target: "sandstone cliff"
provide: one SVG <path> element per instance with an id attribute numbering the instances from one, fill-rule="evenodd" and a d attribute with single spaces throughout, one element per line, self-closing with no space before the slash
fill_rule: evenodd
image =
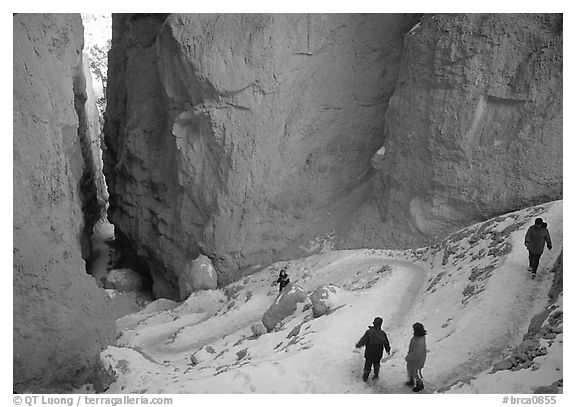
<path id="1" fill-rule="evenodd" d="M 385 117 L 385 144 L 372 161 L 377 172 L 374 178 L 375 192 L 374 198 L 380 213 L 390 220 L 391 228 L 401 231 L 399 241 L 423 242 L 445 234 L 464 224 L 535 204 L 562 198 L 563 185 L 562 168 L 562 96 L 563 75 L 562 15 L 473 14 L 427 16 L 406 36 L 400 78 Z M 369 216 L 358 224 L 366 230 L 356 229 L 360 240 L 374 224 L 369 211 Z M 374 241 L 387 242 L 376 234 Z"/>
<path id="2" fill-rule="evenodd" d="M 562 196 L 562 38 L 561 15 L 454 15 L 422 16 L 410 15 L 174 15 L 120 15 L 113 17 L 113 37 L 109 68 L 105 169 L 110 191 L 110 216 L 112 222 L 150 266 L 156 295 L 178 298 L 178 275 L 201 253 L 213 259 L 218 273 L 219 286 L 272 261 L 304 255 L 324 245 L 342 247 L 394 247 L 425 244 L 455 228 L 493 215 Z"/>
<path id="3" fill-rule="evenodd" d="M 233 280 L 245 269 L 279 259 L 303 255 L 326 236 L 337 236 L 357 208 L 371 194 L 369 182 L 372 174 L 371 157 L 383 142 L 382 131 L 387 103 L 396 86 L 404 35 L 418 19 L 412 15 L 125 15 L 113 17 L 113 37 L 109 64 L 108 101 L 105 129 L 106 145 L 105 170 L 110 190 L 110 219 L 149 261 L 157 295 L 177 297 L 178 273 L 201 252 L 212 258 L 217 268 L 219 285 Z"/>
<path id="4" fill-rule="evenodd" d="M 89 121 L 83 104 L 87 98 L 82 70 L 82 24 L 79 15 L 69 14 L 19 14 L 13 17 L 14 42 L 13 87 L 14 114 L 13 155 L 14 184 L 13 189 L 13 311 L 14 389 L 18 391 L 36 386 L 52 386 L 61 383 L 74 383 L 86 379 L 99 351 L 115 340 L 114 315 L 109 299 L 86 272 L 85 263 L 82 257 L 81 240 L 85 243 L 82 205 L 89 202 L 80 189 L 81 177 L 88 178 L 82 151 L 82 139 L 89 136 L 83 130 Z M 90 247 L 84 247 L 87 255 Z"/>

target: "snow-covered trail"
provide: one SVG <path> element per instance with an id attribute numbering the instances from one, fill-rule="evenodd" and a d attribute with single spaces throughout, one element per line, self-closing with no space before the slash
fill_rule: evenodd
<path id="1" fill-rule="evenodd" d="M 405 260 L 382 259 L 382 255 L 377 257 L 369 257 L 364 261 L 371 261 L 380 266 L 392 266 L 391 274 L 382 283 L 383 287 L 367 295 L 360 301 L 354 303 L 349 316 L 344 317 L 350 321 L 358 320 L 364 322 L 358 329 L 355 337 L 351 337 L 354 343 L 359 339 L 375 317 L 380 316 L 384 320 L 382 328 L 387 334 L 391 347 L 391 356 L 385 354 L 381 362 L 380 377 L 376 381 L 372 379 L 373 371 L 367 383 L 362 382 L 361 377 L 363 372 L 364 358 L 364 349 L 351 349 L 350 357 L 344 358 L 340 354 L 325 355 L 331 358 L 342 358 L 341 363 L 336 363 L 333 370 L 339 378 L 343 372 L 350 372 L 347 380 L 340 382 L 339 387 L 346 393 L 411 393 L 412 388 L 404 384 L 407 379 L 406 374 L 406 363 L 404 358 L 407 353 L 409 343 L 403 339 L 410 336 L 412 331 L 412 324 L 418 321 L 410 319 L 414 313 L 415 300 L 421 292 L 428 271 L 413 262 Z M 322 392 L 339 392 L 338 389 L 326 389 Z M 355 265 L 363 263 L 356 260 Z"/>
<path id="2" fill-rule="evenodd" d="M 483 232 L 490 236 L 479 249 L 467 244 L 468 237 L 459 242 L 460 257 L 455 252 L 446 265 L 432 265 L 432 275 L 442 277 L 435 286 L 431 283 L 415 300 L 411 318 L 421 320 L 427 328 L 428 357 L 424 371 L 431 388 L 441 392 L 456 381 L 467 381 L 480 371 L 488 368 L 505 353 L 507 348 L 521 342 L 533 315 L 544 309 L 548 300 L 547 295 L 554 276 L 549 272 L 562 249 L 563 243 L 562 214 L 564 202 L 558 201 L 509 214 L 477 226 L 492 224 Z M 528 254 L 524 244 L 524 235 L 537 216 L 543 216 L 548 223 L 553 243 L 553 250 L 543 253 L 537 278 L 533 280 L 527 270 Z M 514 231 L 502 234 L 502 246 L 494 245 L 495 255 L 482 257 L 474 260 L 475 249 L 490 251 L 491 243 L 499 240 L 498 234 L 511 227 Z M 497 251 L 506 245 L 508 249 L 501 256 Z M 473 293 L 468 297 L 463 295 L 466 291 Z M 477 231 L 473 225 L 470 230 Z"/>
<path id="3" fill-rule="evenodd" d="M 285 355 L 282 351 L 276 351 L 275 344 L 282 342 L 292 327 L 303 322 L 297 316 L 283 331 L 270 333 L 261 337 L 245 341 L 252 323 L 260 318 L 276 296 L 276 289 L 269 290 L 269 279 L 254 274 L 242 289 L 251 292 L 249 300 L 239 306 L 210 317 L 196 314 L 183 316 L 175 321 L 166 314 L 158 314 L 148 318 L 147 325 L 124 334 L 120 341 L 137 351 L 144 366 L 134 369 L 133 388 L 125 387 L 121 392 L 134 391 L 160 392 L 167 388 L 174 388 L 174 377 L 180 377 L 175 391 L 192 393 L 249 392 L 254 388 L 260 393 L 281 392 L 277 383 L 289 383 L 291 388 L 282 391 L 305 393 L 368 393 L 381 390 L 367 386 L 360 378 L 364 361 L 362 352 L 353 347 L 377 315 L 384 319 L 383 329 L 389 333 L 396 355 L 404 354 L 406 344 L 394 343 L 397 330 L 406 330 L 404 316 L 424 282 L 425 271 L 410 261 L 352 251 L 339 253 L 332 261 L 317 265 L 312 257 L 290 267 L 290 274 L 297 284 L 310 291 L 323 284 L 338 284 L 351 287 L 342 300 L 344 306 L 333 313 L 310 321 L 305 349 Z M 214 365 L 190 369 L 190 353 L 205 345 L 234 354 L 237 342 L 243 342 L 238 348 L 246 347 L 253 358 L 253 363 L 214 376 Z M 402 374 L 399 370 L 390 376 L 383 365 L 381 383 L 401 380 Z M 129 349 L 125 349 L 120 359 L 125 359 Z M 367 284 L 371 289 L 362 289 Z M 194 317 L 203 319 L 194 322 Z"/>
<path id="4" fill-rule="evenodd" d="M 399 251 L 370 249 L 334 251 L 287 262 L 279 262 L 220 289 L 195 292 L 184 303 L 173 303 L 165 309 L 162 304 L 118 320 L 121 333 L 118 347 L 110 347 L 100 355 L 103 363 L 118 375 L 108 392 L 121 393 L 412 393 L 406 384 L 406 355 L 414 322 L 422 322 L 427 330 L 428 356 L 424 370 L 425 392 L 446 391 L 459 381 L 468 382 L 504 356 L 509 348 L 520 342 L 533 316 L 545 307 L 553 274 L 548 272 L 562 249 L 562 201 L 525 209 L 465 228 L 433 246 L 416 250 Z M 309 299 L 283 320 L 283 327 L 260 336 L 253 335 L 251 325 L 260 319 L 277 297 L 277 287 L 273 286 L 280 268 L 286 268 L 292 281 L 310 293 L 320 287 L 330 284 L 340 288 L 332 299 L 331 313 L 312 319 Z M 361 378 L 364 363 L 363 352 L 354 346 L 376 316 L 381 317 L 392 348 L 392 356 L 383 358 L 379 380 L 364 383 Z M 524 233 L 538 215 L 548 222 L 554 247 L 542 257 L 540 275 L 533 281 L 527 271 L 527 254 L 523 244 Z M 482 383 L 490 382 L 490 372 L 486 371 Z M 490 392 L 483 387 L 473 391 Z"/>
<path id="5" fill-rule="evenodd" d="M 399 359 L 403 360 L 408 345 L 398 341 L 400 331 L 410 330 L 412 322 L 406 321 L 406 317 L 424 281 L 425 271 L 410 261 L 386 259 L 381 256 L 371 256 L 359 261 L 353 257 L 347 260 L 333 264 L 320 271 L 336 273 L 343 273 L 338 277 L 346 278 L 346 269 L 350 267 L 357 268 L 391 266 L 391 271 L 370 290 L 360 290 L 351 298 L 347 299 L 348 305 L 337 311 L 338 315 L 333 317 L 334 321 L 328 316 L 315 320 L 314 329 L 322 332 L 315 342 L 310 355 L 301 355 L 303 359 L 315 358 L 322 361 L 318 366 L 313 365 L 314 369 L 307 371 L 309 375 L 323 377 L 320 387 L 317 379 L 315 384 L 308 384 L 308 389 L 315 393 L 359 393 L 382 392 L 383 383 L 403 383 L 405 374 L 401 368 L 390 370 L 390 366 Z M 384 319 L 382 329 L 388 334 L 394 356 L 383 363 L 378 386 L 368 386 L 361 379 L 364 362 L 363 351 L 355 349 L 355 345 L 377 315 Z M 398 388 L 395 392 L 402 392 L 404 388 Z M 316 283 L 327 283 L 319 279 Z"/>

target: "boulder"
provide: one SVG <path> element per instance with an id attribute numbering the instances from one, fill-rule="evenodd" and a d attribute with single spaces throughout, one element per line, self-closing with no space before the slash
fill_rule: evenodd
<path id="1" fill-rule="evenodd" d="M 179 274 L 178 279 L 181 300 L 185 300 L 192 292 L 199 290 L 215 289 L 217 286 L 217 274 L 211 261 L 206 255 L 200 255 L 198 258 L 188 263 Z"/>
<path id="2" fill-rule="evenodd" d="M 110 270 L 107 276 L 102 279 L 104 289 L 113 289 L 121 292 L 136 291 L 140 290 L 142 288 L 143 280 L 142 275 L 129 268 L 124 268 L 120 269 L 114 269 Z"/>
<path id="3" fill-rule="evenodd" d="M 191 364 L 194 365 L 204 362 L 212 360 L 215 358 L 215 350 L 212 348 L 208 346 L 204 346 L 198 350 L 193 354 L 190 357 Z"/>
<path id="4" fill-rule="evenodd" d="M 338 297 L 342 292 L 343 290 L 339 287 L 335 285 L 329 284 L 318 287 L 310 296 L 310 298 L 312 305 L 312 309 L 313 317 L 316 318 L 324 315 L 328 313 L 333 308 Z"/>
<path id="5" fill-rule="evenodd" d="M 305 302 L 307 298 L 307 292 L 300 286 L 291 283 L 287 285 L 268 309 L 263 316 L 262 321 L 268 332 L 270 332 L 285 318 L 293 314 L 297 308 L 297 304 Z"/>
<path id="6" fill-rule="evenodd" d="M 287 338 L 290 338 L 296 336 L 300 333 L 301 328 L 303 324 L 302 322 L 301 324 L 299 324 L 292 329 L 287 336 Z"/>
<path id="7" fill-rule="evenodd" d="M 262 321 L 259 321 L 251 326 L 251 331 L 253 332 L 254 336 L 258 336 L 257 337 L 267 333 L 267 329 L 266 328 L 263 324 Z"/>
<path id="8" fill-rule="evenodd" d="M 492 372 L 496 372 L 500 370 L 508 370 L 512 369 L 514 365 L 510 359 L 506 358 L 506 359 L 500 361 L 495 364 L 494 364 Z"/>
<path id="9" fill-rule="evenodd" d="M 241 350 L 237 352 L 236 351 L 237 359 L 239 360 L 243 359 L 248 353 L 248 349 L 246 348 Z"/>

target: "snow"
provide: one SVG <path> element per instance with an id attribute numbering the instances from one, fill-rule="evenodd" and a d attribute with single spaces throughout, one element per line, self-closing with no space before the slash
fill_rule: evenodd
<path id="1" fill-rule="evenodd" d="M 102 116 L 105 109 L 105 90 L 107 79 L 107 68 L 108 60 L 107 56 L 111 46 L 112 28 L 112 18 L 111 14 L 96 14 L 82 13 L 81 15 L 84 28 L 84 46 L 83 50 L 84 56 L 90 59 L 90 70 L 92 78 L 93 89 L 101 116 Z"/>
<path id="2" fill-rule="evenodd" d="M 111 39 L 112 29 L 112 18 L 111 14 L 97 14 L 81 13 L 84 27 L 84 49 L 87 50 L 95 45 L 101 47 L 102 47 Z"/>
<path id="3" fill-rule="evenodd" d="M 411 34 L 417 29 L 421 26 L 421 22 L 419 22 L 407 33 L 410 34 Z"/>
<path id="4" fill-rule="evenodd" d="M 405 358 L 414 322 L 422 322 L 427 330 L 428 358 L 423 370 L 426 393 L 532 393 L 537 387 L 546 386 L 563 377 L 562 360 L 563 334 L 544 343 L 549 353 L 534 359 L 534 368 L 492 373 L 492 366 L 506 356 L 510 348 L 520 343 L 534 315 L 546 308 L 553 274 L 548 272 L 563 247 L 562 200 L 526 209 L 468 227 L 432 247 L 402 251 L 369 249 L 332 251 L 288 262 L 279 262 L 221 289 L 194 292 L 184 303 L 151 306 L 118 321 L 118 346 L 109 347 L 100 355 L 104 365 L 118 375 L 107 393 L 257 393 L 261 394 L 290 393 L 412 393 L 405 384 Z M 314 320 L 309 302 L 298 304 L 297 310 L 284 320 L 282 329 L 259 336 L 252 335 L 251 327 L 278 298 L 277 288 L 272 286 L 281 268 L 286 268 L 291 281 L 310 293 L 322 285 L 335 285 L 341 288 L 331 300 L 332 311 Z M 360 378 L 364 361 L 362 350 L 355 349 L 355 344 L 376 316 L 384 318 L 383 328 L 390 340 L 393 355 L 383 361 L 379 382 L 366 384 Z M 533 281 L 527 271 L 527 254 L 523 244 L 524 233 L 538 215 L 548 222 L 554 248 L 542 256 L 539 276 Z M 561 298 L 556 306 L 562 309 Z"/>

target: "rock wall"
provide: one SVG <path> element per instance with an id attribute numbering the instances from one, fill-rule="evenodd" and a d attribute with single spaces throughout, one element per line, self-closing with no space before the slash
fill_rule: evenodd
<path id="1" fill-rule="evenodd" d="M 105 171 L 110 189 L 110 220 L 132 241 L 139 253 L 149 261 L 157 295 L 177 298 L 178 273 L 201 252 L 211 258 L 217 269 L 219 285 L 226 284 L 257 265 L 306 254 L 323 240 L 347 229 L 350 216 L 371 194 L 369 181 L 373 173 L 370 160 L 383 142 L 382 130 L 387 103 L 396 86 L 404 35 L 418 20 L 415 15 L 198 15 L 113 15 L 113 36 L 109 63 L 108 102 L 105 125 L 106 146 Z"/>
<path id="2" fill-rule="evenodd" d="M 563 198 L 562 162 L 563 53 L 562 15 L 510 14 L 473 14 L 469 15 L 428 15 L 406 36 L 398 85 L 385 116 L 385 144 L 373 158 L 375 195 L 379 213 L 389 219 L 390 229 L 399 231 L 396 241 L 411 244 L 426 242 L 472 222 L 535 204 Z M 373 223 L 373 206 L 365 211 L 365 217 L 351 235 L 361 239 L 369 232 L 375 242 L 387 243 L 386 238 L 377 231 L 370 233 Z"/>
<path id="3" fill-rule="evenodd" d="M 13 102 L 13 172 L 14 176 L 13 197 L 13 381 L 15 391 L 80 382 L 88 378 L 99 351 L 115 340 L 114 311 L 103 290 L 98 289 L 93 279 L 87 275 L 81 247 L 83 232 L 82 196 L 80 186 L 85 167 L 80 140 L 84 137 L 79 130 L 79 112 L 84 110 L 85 93 L 81 86 L 84 82 L 81 55 L 83 29 L 79 14 L 18 14 L 13 17 Z"/>
<path id="4" fill-rule="evenodd" d="M 103 172 L 103 160 L 102 156 L 103 140 L 103 136 L 101 130 L 101 114 L 97 102 L 98 96 L 95 92 L 90 65 L 90 57 L 87 53 L 83 53 L 83 74 L 84 82 L 79 91 L 85 98 L 85 103 L 83 104 L 86 118 L 86 127 L 84 133 L 85 139 L 83 143 L 87 148 L 84 154 L 84 160 L 89 171 L 91 182 L 91 190 L 94 195 L 95 204 L 94 202 L 95 209 L 93 212 L 98 219 L 106 216 L 106 210 L 108 199 L 108 193 L 106 183 Z"/>
<path id="5" fill-rule="evenodd" d="M 173 15 L 114 15 L 113 36 L 109 65 L 108 100 L 105 128 L 106 145 L 105 170 L 110 190 L 111 220 L 150 266 L 156 295 L 178 299 L 178 277 L 187 264 L 201 253 L 211 258 L 218 272 L 218 285 L 223 285 L 269 262 L 301 256 L 326 246 L 343 248 L 412 246 L 427 243 L 461 226 L 505 211 L 562 197 L 562 17 L 558 15 L 405 15 L 401 14 L 339 15 L 335 14 L 289 15 Z"/>

